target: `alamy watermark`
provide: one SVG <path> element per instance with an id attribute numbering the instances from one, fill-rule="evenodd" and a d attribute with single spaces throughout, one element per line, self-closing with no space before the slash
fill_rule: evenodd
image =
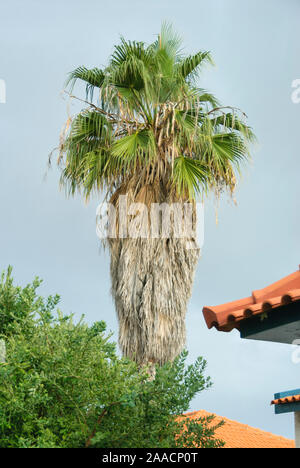
<path id="1" fill-rule="evenodd" d="M 116 204 L 102 202 L 97 208 L 96 215 L 96 230 L 97 236 L 101 239 L 123 239 L 127 238 L 136 239 L 166 239 L 171 238 L 187 240 L 187 248 L 202 248 L 204 241 L 204 203 L 198 203 L 183 202 L 175 203 L 153 203 L 148 206 L 142 203 L 129 203 L 127 195 L 120 195 Z"/>
<path id="2" fill-rule="evenodd" d="M 292 343 L 295 347 L 295 348 L 292 353 L 291 356 L 292 363 L 298 365 L 296 364 L 300 364 L 300 339 L 295 339 Z"/>
<path id="3" fill-rule="evenodd" d="M 1 79 L 0 80 L 0 104 L 5 104 L 6 102 L 6 84 L 5 80 Z"/>
<path id="4" fill-rule="evenodd" d="M 294 104 L 299 104 L 300 102 L 300 79 L 295 79 L 294 81 L 293 79 L 292 85 L 291 85 L 293 89 L 291 96 L 291 99 Z"/>

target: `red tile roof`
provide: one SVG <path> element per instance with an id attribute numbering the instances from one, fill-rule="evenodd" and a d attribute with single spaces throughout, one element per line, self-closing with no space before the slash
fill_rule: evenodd
<path id="1" fill-rule="evenodd" d="M 239 323 L 243 320 L 255 315 L 261 314 L 287 304 L 300 300 L 300 270 L 260 290 L 253 291 L 251 296 L 243 299 L 213 307 L 204 307 L 203 312 L 208 328 L 214 327 L 221 331 L 229 332 L 234 328 L 239 328 Z"/>
<path id="2" fill-rule="evenodd" d="M 287 404 L 290 403 L 300 402 L 300 395 L 293 395 L 295 396 L 290 396 L 283 398 L 281 398 L 274 400 L 271 401 L 271 405 Z"/>
<path id="3" fill-rule="evenodd" d="M 295 448 L 295 441 L 263 431 L 252 427 L 229 419 L 214 415 L 215 417 L 211 424 L 214 425 L 222 421 L 226 423 L 216 430 L 215 436 L 225 442 L 225 448 Z M 195 419 L 202 417 L 206 417 L 212 414 L 202 410 L 190 413 L 186 413 L 185 416 Z"/>

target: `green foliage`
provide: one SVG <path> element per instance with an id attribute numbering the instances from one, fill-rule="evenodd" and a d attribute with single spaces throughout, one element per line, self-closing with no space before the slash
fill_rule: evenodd
<path id="1" fill-rule="evenodd" d="M 10 270 L 2 278 L 0 294 L 1 314 L 1 332 L 6 341 L 7 358 L 5 363 L 0 364 L 0 447 L 63 447 L 127 448 L 174 447 L 198 446 L 203 447 L 218 447 L 224 444 L 213 436 L 215 429 L 210 419 L 190 420 L 186 417 L 176 417 L 188 410 L 191 399 L 197 394 L 211 385 L 210 379 L 203 376 L 207 363 L 200 357 L 193 365 L 185 366 L 187 352 L 183 353 L 175 362 L 157 369 L 155 380 L 150 381 L 147 371 L 140 371 L 135 363 L 117 356 L 114 344 L 110 342 L 110 335 L 105 334 L 105 322 L 98 322 L 90 326 L 82 321 L 74 323 L 72 316 L 65 316 L 59 311 L 53 313 L 58 301 L 58 295 L 44 300 L 35 293 L 41 281 L 37 280 L 24 288 L 14 287 Z"/>
<path id="2" fill-rule="evenodd" d="M 41 297 L 37 295 L 36 291 L 42 282 L 39 278 L 35 278 L 32 284 L 27 285 L 25 288 L 17 287 L 13 286 L 12 267 L 9 266 L 6 273 L 1 273 L 0 292 L 0 339 L 2 334 L 7 337 L 17 332 L 15 331 L 21 327 L 19 326 L 27 327 L 31 321 L 26 319 L 31 319 L 38 311 L 43 314 L 44 318 L 52 319 L 51 313 L 55 308 L 59 302 L 60 298 L 58 295 L 50 296 L 45 300 Z"/>

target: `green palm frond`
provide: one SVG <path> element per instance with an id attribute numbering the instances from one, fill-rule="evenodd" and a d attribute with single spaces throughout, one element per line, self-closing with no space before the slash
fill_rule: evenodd
<path id="1" fill-rule="evenodd" d="M 197 91 L 197 102 L 202 103 L 204 103 L 214 108 L 215 108 L 221 105 L 219 101 L 213 94 L 207 92 L 207 91 L 198 88 Z"/>
<path id="2" fill-rule="evenodd" d="M 128 168 L 133 164 L 135 169 L 138 162 L 145 165 L 147 163 L 155 156 L 156 149 L 155 140 L 153 134 L 150 130 L 142 130 L 134 133 L 130 135 L 124 136 L 118 140 L 113 143 L 111 150 L 112 155 L 118 159 L 120 164 L 127 168 Z"/>
<path id="3" fill-rule="evenodd" d="M 229 129 L 236 132 L 241 134 L 250 141 L 255 141 L 255 137 L 251 128 L 245 123 L 233 112 L 227 113 L 218 116 L 211 119 L 215 128 Z"/>
<path id="4" fill-rule="evenodd" d="M 85 111 L 82 113 L 77 115 L 72 124 L 67 138 L 61 149 L 61 159 L 66 152 L 68 162 L 75 161 L 78 165 L 85 154 L 110 145 L 112 137 L 112 127 L 108 120 L 100 113 L 92 111 Z"/>
<path id="5" fill-rule="evenodd" d="M 71 137 L 78 139 L 93 139 L 110 140 L 111 136 L 111 131 L 112 129 L 111 124 L 108 120 L 103 114 L 93 110 L 88 110 L 78 114 L 71 127 Z"/>
<path id="6" fill-rule="evenodd" d="M 93 99 L 94 87 L 101 88 L 105 77 L 104 72 L 100 69 L 97 68 L 89 69 L 83 66 L 77 68 L 69 74 L 66 84 L 66 87 L 70 85 L 70 89 L 72 93 L 74 87 L 77 80 L 80 80 L 86 82 L 86 99 L 90 98 Z"/>
<path id="7" fill-rule="evenodd" d="M 203 66 L 203 65 L 208 64 L 213 65 L 213 61 L 210 52 L 206 51 L 207 52 L 198 52 L 197 54 L 188 56 L 178 63 L 176 66 L 177 71 L 180 77 L 186 79 L 192 75 L 195 79 Z"/>
<path id="8" fill-rule="evenodd" d="M 111 71 L 110 80 L 109 80 L 113 85 L 117 87 L 133 89 L 139 91 L 145 88 L 150 80 L 149 72 L 145 66 L 144 61 L 134 55 L 129 55 L 127 59 L 120 64 L 117 68 Z"/>
<path id="9" fill-rule="evenodd" d="M 67 194 L 74 195 L 77 190 L 82 191 L 87 198 L 93 190 L 102 190 L 109 179 L 109 163 L 110 161 L 108 153 L 103 150 L 95 152 L 91 151 L 83 154 L 79 161 L 72 160 L 62 172 L 61 181 L 65 187 Z"/>
<path id="10" fill-rule="evenodd" d="M 148 56 L 147 51 L 143 42 L 131 41 L 127 41 L 121 36 L 121 44 L 114 46 L 114 51 L 111 57 L 110 63 L 112 67 L 118 67 L 127 61 L 129 57 L 133 56 L 141 60 L 147 60 Z"/>
<path id="11" fill-rule="evenodd" d="M 247 154 L 247 149 L 245 146 L 243 139 L 234 133 L 227 133 L 225 134 L 217 134 L 212 136 L 211 141 L 212 143 L 213 157 L 223 162 L 224 166 L 228 162 L 232 163 L 238 167 L 242 160 L 246 158 Z"/>
<path id="12" fill-rule="evenodd" d="M 209 182 L 210 178 L 208 167 L 201 163 L 200 161 L 189 158 L 187 157 L 181 156 L 176 158 L 174 163 L 173 178 L 173 183 L 179 196 L 185 198 L 193 199 L 197 193 L 198 193 L 202 190 L 206 190 L 207 186 Z"/>
<path id="13" fill-rule="evenodd" d="M 117 171 L 116 164 L 109 151 L 104 149 L 97 151 L 84 154 L 84 157 L 81 162 L 81 169 L 83 177 L 83 189 L 85 197 L 89 197 L 92 192 L 101 190 L 110 183 L 111 177 L 116 178 L 117 176 Z"/>
<path id="14" fill-rule="evenodd" d="M 167 22 L 163 22 L 161 28 L 160 32 L 157 39 L 154 44 L 154 48 L 158 51 L 164 50 L 167 55 L 175 61 L 175 60 L 180 58 L 181 54 L 182 43 L 182 39 L 178 33 L 176 32 L 171 24 Z"/>

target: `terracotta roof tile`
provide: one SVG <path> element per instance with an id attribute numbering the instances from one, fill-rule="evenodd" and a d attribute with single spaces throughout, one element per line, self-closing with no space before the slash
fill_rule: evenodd
<path id="1" fill-rule="evenodd" d="M 295 396 L 290 396 L 283 398 L 276 399 L 271 401 L 271 405 L 287 404 L 290 403 L 300 402 L 300 395 L 293 395 Z"/>
<path id="2" fill-rule="evenodd" d="M 251 296 L 243 299 L 212 307 L 204 307 L 203 312 L 208 328 L 216 327 L 219 331 L 230 331 L 234 328 L 239 328 L 239 323 L 243 320 L 252 316 L 260 314 L 267 311 L 272 310 L 284 305 L 300 300 L 300 270 L 260 290 L 253 291 Z"/>
<path id="3" fill-rule="evenodd" d="M 212 422 L 213 425 L 222 421 L 226 423 L 216 431 L 216 438 L 219 438 L 225 442 L 225 448 L 295 448 L 295 441 L 258 429 L 252 427 L 229 419 L 214 415 L 216 417 Z M 193 419 L 202 417 L 206 417 L 212 414 L 202 410 L 184 414 Z"/>

